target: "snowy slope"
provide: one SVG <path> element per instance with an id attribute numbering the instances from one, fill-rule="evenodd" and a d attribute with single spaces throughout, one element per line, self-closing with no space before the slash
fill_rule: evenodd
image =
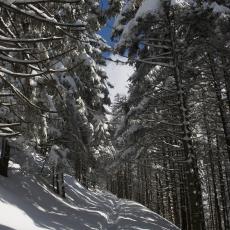
<path id="1" fill-rule="evenodd" d="M 10 178 L 4 178 L 0 176 L 0 230 L 42 230 L 46 229 L 57 230 L 117 230 L 172 230 L 176 230 L 177 228 L 156 214 L 152 212 L 140 204 L 130 201 L 119 199 L 107 192 L 103 192 L 98 190 L 94 191 L 88 191 L 78 183 L 70 176 L 65 177 L 66 184 L 67 198 L 63 200 L 51 191 L 42 183 L 38 183 L 35 177 L 21 172 L 16 168 L 11 169 Z"/>

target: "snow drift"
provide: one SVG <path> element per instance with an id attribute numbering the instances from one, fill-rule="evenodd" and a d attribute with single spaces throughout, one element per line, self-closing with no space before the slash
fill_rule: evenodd
<path id="1" fill-rule="evenodd" d="M 55 230 L 120 230 L 176 230 L 177 228 L 166 220 L 136 202 L 120 199 L 108 192 L 97 190 L 94 191 L 86 189 L 77 182 L 73 177 L 66 175 L 65 178 L 67 198 L 64 200 L 52 192 L 48 186 L 39 178 L 21 171 L 19 165 L 12 164 L 9 178 L 0 177 L 0 230 L 42 230 L 46 229 Z"/>

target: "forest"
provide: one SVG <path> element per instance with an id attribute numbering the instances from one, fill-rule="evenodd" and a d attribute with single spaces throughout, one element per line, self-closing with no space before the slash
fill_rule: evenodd
<path id="1" fill-rule="evenodd" d="M 75 189 L 92 198 L 95 190 L 106 203 L 115 202 L 113 219 L 100 227 L 66 227 L 44 225 L 42 229 L 73 230 L 93 229 L 104 230 L 127 229 L 164 230 L 230 230 L 230 224 L 230 0 L 25 0 L 0 0 L 0 176 L 0 202 L 8 188 L 13 191 L 13 177 L 21 179 L 25 175 L 33 175 L 37 184 L 44 183 L 59 199 L 70 200 L 69 192 L 75 185 L 70 182 L 69 175 L 80 184 Z M 144 225 L 149 223 L 147 211 L 141 214 L 143 218 L 135 222 L 142 225 L 119 225 L 119 211 L 125 205 L 131 205 L 138 202 L 152 212 L 161 216 L 165 226 Z M 112 85 L 105 67 L 111 62 L 131 66 L 135 71 L 128 76 L 128 93 L 124 95 L 118 93 L 112 101 L 110 94 Z M 3 227 L 0 219 L 0 230 L 33 230 L 37 228 L 21 226 L 10 228 Z M 107 27 L 110 34 L 109 41 L 100 31 Z M 19 164 L 21 174 L 17 174 L 12 165 Z M 117 196 L 120 203 L 116 203 L 108 192 Z M 0 213 L 4 212 L 3 204 L 0 203 Z M 106 205 L 97 210 L 106 210 Z M 130 206 L 130 213 L 136 213 Z"/>

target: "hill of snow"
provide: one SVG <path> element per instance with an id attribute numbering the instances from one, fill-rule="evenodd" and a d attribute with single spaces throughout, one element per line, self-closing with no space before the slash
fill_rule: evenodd
<path id="1" fill-rule="evenodd" d="M 86 189 L 77 182 L 73 177 L 66 175 L 65 178 L 67 198 L 64 200 L 51 191 L 40 179 L 21 171 L 19 165 L 11 163 L 11 169 L 9 178 L 0 177 L 0 230 L 42 230 L 46 229 L 53 230 L 138 230 L 179 230 L 175 226 L 138 203 L 126 200 L 120 199 L 108 192 L 97 190 L 94 191 Z"/>

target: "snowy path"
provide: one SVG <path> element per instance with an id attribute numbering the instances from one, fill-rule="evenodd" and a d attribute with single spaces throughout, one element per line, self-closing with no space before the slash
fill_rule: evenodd
<path id="1" fill-rule="evenodd" d="M 34 177 L 18 172 L 7 178 L 0 177 L 0 230 L 42 230 L 46 229 L 53 230 L 137 230 L 176 230 L 177 228 L 158 215 L 152 212 L 140 204 L 130 201 L 119 199 L 115 196 L 107 192 L 103 192 L 99 190 L 93 191 L 87 190 L 78 183 L 70 176 L 66 176 L 66 183 L 67 199 L 63 200 L 59 197 L 51 192 L 44 184 L 38 183 L 35 177 Z"/>

